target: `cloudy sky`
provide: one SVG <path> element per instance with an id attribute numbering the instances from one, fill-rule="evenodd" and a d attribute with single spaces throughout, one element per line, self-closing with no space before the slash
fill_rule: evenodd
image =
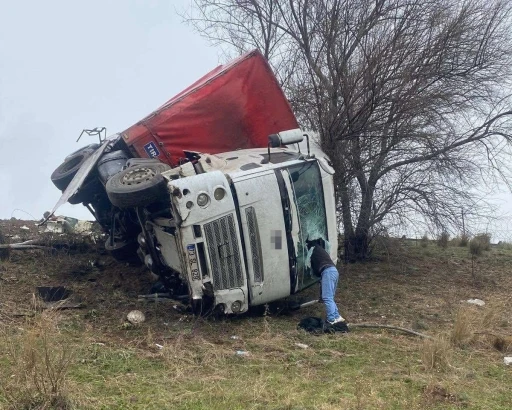
<path id="1" fill-rule="evenodd" d="M 177 12 L 185 10 L 190 2 L 186 0 L 90 0 L 82 2 L 59 0 L 0 0 L 0 188 L 0 218 L 30 218 L 19 209 L 39 218 L 45 210 L 51 209 L 60 196 L 60 192 L 53 186 L 49 176 L 68 154 L 94 140 L 76 140 L 82 129 L 105 125 L 109 134 L 121 131 L 141 119 L 219 63 L 219 53 L 183 23 Z M 59 212 L 74 216 L 90 218 L 88 211 L 82 206 L 65 205 Z"/>
<path id="2" fill-rule="evenodd" d="M 51 209 L 61 195 L 50 180 L 51 173 L 62 161 L 64 157 L 78 148 L 94 141 L 90 139 L 75 142 L 82 129 L 105 126 L 110 134 L 121 131 L 141 119 L 219 63 L 219 52 L 183 23 L 179 14 L 188 8 L 190 0 L 90 0 L 82 2 L 61 0 L 0 0 L 0 188 L 0 219 L 12 217 L 30 219 L 30 214 L 39 219 L 44 211 Z M 497 232 L 494 237 L 512 240 L 512 218 L 500 218 L 491 228 L 487 225 L 481 229 Z M 68 204 L 59 210 L 59 214 L 91 219 L 89 212 L 81 205 L 72 206 Z M 495 201 L 501 206 L 499 214 L 512 212 L 512 194 L 505 192 L 496 196 Z"/>

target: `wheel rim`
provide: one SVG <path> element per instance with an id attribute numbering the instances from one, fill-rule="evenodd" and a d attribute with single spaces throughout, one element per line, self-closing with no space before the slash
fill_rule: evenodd
<path id="1" fill-rule="evenodd" d="M 122 177 L 121 181 L 123 185 L 137 185 L 143 182 L 148 181 L 155 177 L 157 173 L 153 169 L 146 167 L 141 167 L 129 171 Z"/>

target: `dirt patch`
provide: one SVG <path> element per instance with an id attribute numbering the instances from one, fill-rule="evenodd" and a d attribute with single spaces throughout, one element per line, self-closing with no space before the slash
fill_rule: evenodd
<path id="1" fill-rule="evenodd" d="M 439 403 L 451 404 L 462 407 L 466 407 L 467 405 L 466 401 L 462 398 L 455 394 L 451 393 L 445 388 L 441 386 L 437 385 L 434 385 L 425 387 L 424 393 L 426 400 L 434 404 Z"/>

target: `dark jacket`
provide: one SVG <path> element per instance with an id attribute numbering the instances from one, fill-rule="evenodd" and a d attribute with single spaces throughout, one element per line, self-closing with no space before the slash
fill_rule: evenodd
<path id="1" fill-rule="evenodd" d="M 335 265 L 331 258 L 324 248 L 318 245 L 315 245 L 311 258 L 311 265 L 312 271 L 315 276 L 321 277 L 323 270 L 329 267 L 335 267 Z"/>

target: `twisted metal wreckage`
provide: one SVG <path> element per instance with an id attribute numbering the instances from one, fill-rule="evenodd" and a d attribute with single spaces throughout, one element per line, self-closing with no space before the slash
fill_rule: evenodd
<path id="1" fill-rule="evenodd" d="M 230 314 L 246 312 L 251 306 L 263 305 L 295 294 L 317 282 L 309 267 L 306 240 L 321 237 L 327 241 L 331 258 L 337 261 L 337 236 L 333 179 L 333 170 L 324 154 L 311 155 L 308 135 L 300 130 L 296 119 L 267 62 L 258 51 L 253 51 L 210 72 L 145 118 L 123 132 L 80 149 L 68 156 L 52 175 L 52 181 L 63 193 L 51 214 L 65 202 L 85 205 L 108 235 L 105 246 L 117 260 L 143 263 L 159 277 L 165 292 L 169 297 L 188 301 L 196 313 L 216 311 Z M 106 130 L 97 128 L 86 133 L 100 136 Z M 305 138 L 308 147 L 300 147 Z"/>

